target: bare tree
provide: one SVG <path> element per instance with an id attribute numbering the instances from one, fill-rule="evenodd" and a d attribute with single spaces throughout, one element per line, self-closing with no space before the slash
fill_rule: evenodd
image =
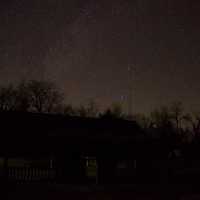
<path id="1" fill-rule="evenodd" d="M 76 109 L 74 109 L 74 111 L 76 114 L 77 115 L 83 117 L 97 117 L 99 113 L 98 106 L 94 100 L 89 100 L 89 102 L 85 105 L 81 105 Z"/>
<path id="2" fill-rule="evenodd" d="M 87 116 L 92 117 L 97 117 L 98 113 L 99 109 L 98 111 L 98 106 L 96 102 L 94 100 L 90 100 L 87 105 L 86 108 Z"/>
<path id="3" fill-rule="evenodd" d="M 152 111 L 150 115 L 151 123 L 152 124 L 157 127 L 163 127 L 169 124 L 170 122 L 171 124 L 171 115 L 168 107 L 164 106 L 160 107 L 160 108 L 153 111 Z"/>
<path id="4" fill-rule="evenodd" d="M 27 89 L 29 93 L 30 97 L 30 104 L 31 110 L 38 112 L 47 113 L 51 112 L 55 112 L 62 103 L 63 99 L 63 94 L 60 92 L 58 90 L 54 84 L 52 82 L 32 80 L 27 83 Z"/>
<path id="5" fill-rule="evenodd" d="M 146 129 L 150 127 L 151 123 L 151 119 L 147 116 L 144 114 L 138 113 L 133 116 L 133 120 L 137 122 L 142 128 Z"/>
<path id="6" fill-rule="evenodd" d="M 16 99 L 16 91 L 14 87 L 12 86 L 14 85 L 10 85 L 7 87 L 1 87 L 0 90 L 0 109 L 1 111 L 5 111 L 14 110 L 15 109 Z"/>
<path id="7" fill-rule="evenodd" d="M 111 111 L 113 115 L 119 118 L 124 118 L 124 112 L 123 114 L 122 104 L 117 102 L 116 102 L 112 104 L 111 107 Z"/>
<path id="8" fill-rule="evenodd" d="M 122 105 L 119 103 L 113 103 L 110 108 L 106 109 L 103 113 L 100 114 L 100 117 L 116 118 L 121 118 L 125 119 L 126 117 L 124 113 L 123 112 Z"/>
<path id="9" fill-rule="evenodd" d="M 191 126 L 190 127 L 191 131 L 192 129 L 193 137 L 195 138 L 199 138 L 200 136 L 200 113 L 198 112 L 193 112 L 195 113 L 185 115 L 184 118 L 185 121 L 190 123 Z"/>
<path id="10" fill-rule="evenodd" d="M 63 108 L 63 114 L 69 116 L 76 116 L 77 114 L 77 112 L 75 108 L 70 104 L 66 105 L 64 105 Z"/>
<path id="11" fill-rule="evenodd" d="M 25 112 L 30 110 L 31 104 L 30 91 L 29 91 L 27 83 L 24 81 L 22 81 L 16 88 L 16 102 L 15 109 L 18 111 L 25 111 Z"/>
<path id="12" fill-rule="evenodd" d="M 0 110 L 9 111 L 7 110 L 27 111 L 31 111 L 44 113 L 55 112 L 60 112 L 61 108 L 63 108 L 62 102 L 63 100 L 63 95 L 56 87 L 52 82 L 32 80 L 27 82 L 22 81 L 20 84 L 15 87 L 12 85 L 10 85 L 6 87 L 0 87 Z"/>
<path id="13" fill-rule="evenodd" d="M 86 107 L 82 105 L 80 105 L 76 110 L 77 115 L 81 117 L 89 117 L 86 115 L 88 115 Z"/>
<path id="14" fill-rule="evenodd" d="M 184 117 L 184 110 L 183 106 L 181 102 L 178 101 L 173 103 L 172 104 L 170 108 L 172 118 L 175 122 L 177 130 L 181 129 L 182 125 L 181 127 L 181 123 Z"/>

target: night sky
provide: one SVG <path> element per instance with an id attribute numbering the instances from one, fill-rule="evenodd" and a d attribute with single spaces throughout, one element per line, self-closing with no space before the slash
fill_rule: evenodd
<path id="1" fill-rule="evenodd" d="M 101 108 L 108 106 L 113 102 L 121 102 L 126 110 L 130 82 L 128 68 L 134 68 L 133 84 L 134 102 L 134 112 L 147 112 L 158 106 L 179 100 L 183 102 L 186 108 L 190 110 L 200 110 L 200 36 L 200 0 L 99 0 L 95 1 L 87 0 L 1 0 L 0 7 L 0 84 L 6 84 L 24 79 L 52 80 L 63 90 L 66 96 L 66 102 L 76 105 L 87 103 L 91 99 L 95 100 Z"/>

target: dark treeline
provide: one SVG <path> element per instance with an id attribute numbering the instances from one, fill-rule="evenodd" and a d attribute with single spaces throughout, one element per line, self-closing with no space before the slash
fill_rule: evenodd
<path id="1" fill-rule="evenodd" d="M 61 114 L 62 120 L 64 116 L 74 116 L 69 120 L 75 119 L 78 129 L 71 129 L 72 132 L 79 132 L 96 134 L 95 131 L 101 134 L 102 130 L 103 137 L 97 141 L 96 137 L 92 138 L 84 138 L 87 145 L 82 144 L 77 137 L 73 144 L 79 144 L 74 151 L 79 152 L 81 156 L 85 153 L 86 155 L 85 159 L 89 159 L 87 155 L 95 155 L 98 160 L 102 182 L 111 181 L 112 183 L 119 178 L 119 181 L 134 181 L 139 183 L 159 181 L 162 182 L 183 183 L 199 181 L 200 175 L 200 161 L 199 157 L 200 147 L 200 113 L 187 113 L 184 108 L 182 102 L 174 102 L 167 106 L 161 106 L 154 110 L 149 114 L 137 114 L 130 116 L 123 112 L 122 106 L 118 103 L 114 103 L 108 108 L 102 111 L 94 101 L 89 101 L 88 104 L 75 107 L 70 104 L 65 103 L 64 95 L 54 83 L 47 81 L 41 81 L 31 80 L 22 82 L 17 85 L 11 85 L 0 87 L 0 111 L 11 111 L 24 112 Z M 57 148 L 58 144 L 52 152 L 56 159 L 54 160 L 59 173 L 62 172 L 58 180 L 65 175 L 65 169 L 68 165 L 61 157 L 70 149 L 66 146 Z M 83 165 L 78 162 L 73 164 L 72 168 L 76 169 Z M 100 132 L 96 129 L 100 127 L 97 122 L 101 122 L 101 126 L 105 126 Z M 57 141 L 60 145 L 67 144 L 60 141 L 58 136 L 53 143 Z M 117 170 L 121 178 L 125 172 L 124 178 L 121 179 L 113 173 Z M 43 147 L 43 140 L 41 135 L 40 140 L 36 141 Z M 83 118 L 88 118 L 88 120 L 78 121 L 76 116 Z M 45 129 L 38 130 L 42 127 L 36 127 L 39 133 Z M 129 129 L 130 124 L 134 126 L 134 129 Z M 120 123 L 125 124 L 120 130 Z M 80 171 L 74 170 L 75 174 L 79 174 Z M 74 154 L 77 160 L 77 152 L 72 155 L 71 159 Z M 5 164 L 9 158 L 5 156 Z M 104 133 L 108 133 L 108 138 L 105 137 Z M 90 118 L 102 118 L 96 120 Z M 124 119 L 130 121 L 117 120 Z M 56 128 L 56 133 L 60 130 Z M 130 169 L 125 167 L 130 165 Z M 68 147 L 72 148 L 71 143 Z M 5 124 L 1 127 L 7 127 Z M 56 160 L 60 160 L 58 164 Z M 136 166 L 137 162 L 137 169 L 135 172 Z M 38 144 L 37 149 L 40 149 Z M 110 157 L 113 159 L 106 159 Z M 6 169 L 6 163 L 4 167 Z M 102 174 L 106 169 L 106 172 Z"/>
<path id="2" fill-rule="evenodd" d="M 64 94 L 58 89 L 54 83 L 49 81 L 43 81 L 31 80 L 27 81 L 23 81 L 19 83 L 19 84 L 15 86 L 11 84 L 7 86 L 0 86 L 0 111 L 17 111 L 26 112 L 49 113 L 58 113 L 67 115 L 71 116 L 92 117 L 98 117 L 106 115 L 112 117 L 117 117 L 119 118 L 124 117 L 122 110 L 119 104 L 114 104 L 108 109 L 104 111 L 100 112 L 97 104 L 93 100 L 89 101 L 87 105 L 82 105 L 75 107 L 70 104 L 66 104 L 64 101 Z"/>
<path id="3" fill-rule="evenodd" d="M 70 116 L 93 117 L 100 117 L 118 118 L 135 120 L 139 124 L 146 134 L 146 137 L 157 139 L 165 138 L 166 142 L 168 140 L 175 142 L 178 144 L 189 143 L 195 140 L 197 141 L 199 137 L 200 133 L 200 113 L 186 113 L 183 106 L 181 102 L 175 102 L 168 106 L 163 106 L 152 111 L 148 116 L 144 114 L 136 114 L 132 116 L 129 116 L 123 112 L 121 105 L 117 103 L 112 104 L 111 106 L 103 111 L 100 110 L 97 104 L 93 101 L 89 101 L 87 105 L 82 105 L 75 107 L 70 104 L 66 104 L 64 100 L 64 94 L 58 89 L 54 83 L 47 81 L 28 80 L 30 81 L 23 81 L 16 85 L 0 86 L 0 110 L 3 111 L 37 112 L 40 113 L 58 113 Z"/>
<path id="4" fill-rule="evenodd" d="M 58 112 L 58 111 L 62 105 L 63 97 L 62 93 L 59 92 L 59 91 L 53 83 L 49 82 L 31 80 L 26 82 L 24 81 L 19 84 L 15 86 L 11 85 L 5 87 L 1 87 L 0 90 L 0 110 L 3 111 L 11 111 L 32 112 L 47 113 L 54 112 Z"/>

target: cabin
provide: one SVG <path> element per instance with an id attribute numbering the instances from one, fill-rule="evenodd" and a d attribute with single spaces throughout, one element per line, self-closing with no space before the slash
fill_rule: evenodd
<path id="1" fill-rule="evenodd" d="M 159 169 L 162 164 L 157 160 L 163 160 L 164 156 L 167 152 L 162 151 L 163 147 L 158 144 L 149 145 L 149 143 L 145 142 L 145 137 L 143 132 L 136 122 L 127 120 L 108 118 L 92 118 L 72 117 L 54 114 L 25 113 L 13 112 L 0 112 L 0 176 L 1 180 L 25 182 L 37 181 L 67 183 L 124 183 L 122 182 L 130 183 L 145 179 L 152 180 L 152 170 Z"/>

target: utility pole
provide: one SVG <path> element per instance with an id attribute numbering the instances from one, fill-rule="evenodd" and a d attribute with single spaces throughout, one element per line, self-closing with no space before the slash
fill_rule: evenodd
<path id="1" fill-rule="evenodd" d="M 129 80 L 129 87 L 128 102 L 128 115 L 131 117 L 133 114 L 133 105 L 134 97 L 134 93 L 133 89 L 134 89 L 133 85 L 134 83 L 134 69 L 131 65 L 129 68 L 128 66 Z"/>

